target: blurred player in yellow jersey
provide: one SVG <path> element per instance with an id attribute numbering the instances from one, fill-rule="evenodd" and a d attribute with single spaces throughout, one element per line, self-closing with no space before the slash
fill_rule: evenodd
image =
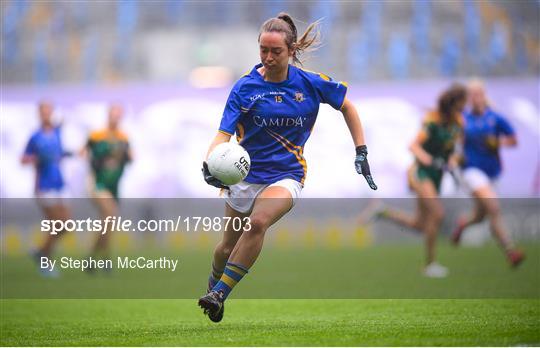
<path id="1" fill-rule="evenodd" d="M 83 152 L 89 156 L 92 174 L 92 181 L 90 190 L 93 201 L 100 213 L 101 219 L 104 219 L 109 216 L 117 216 L 119 211 L 118 204 L 119 193 L 118 188 L 126 164 L 132 161 L 132 154 L 127 136 L 119 127 L 124 111 L 123 107 L 117 104 L 113 104 L 109 107 L 108 116 L 108 123 L 106 128 L 92 132 L 89 136 L 88 140 Z M 99 235 L 93 248 L 92 253 L 93 256 L 106 256 L 109 252 L 109 241 L 111 230 L 106 233 Z"/>

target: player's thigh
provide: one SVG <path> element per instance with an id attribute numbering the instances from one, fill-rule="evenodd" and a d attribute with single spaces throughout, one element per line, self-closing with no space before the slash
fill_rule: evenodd
<path id="1" fill-rule="evenodd" d="M 474 190 L 472 194 L 480 209 L 481 209 L 487 213 L 498 213 L 500 208 L 496 193 L 494 189 L 488 184 Z"/>
<path id="2" fill-rule="evenodd" d="M 415 163 L 408 168 L 407 173 L 407 178 L 408 184 L 410 189 L 414 191 L 417 195 L 416 203 L 417 209 L 415 217 L 417 221 L 419 229 L 423 227 L 425 219 L 424 218 L 428 212 L 429 201 L 421 197 L 422 193 L 421 182 L 417 175 L 418 166 Z"/>
<path id="3" fill-rule="evenodd" d="M 41 205 L 41 209 L 43 213 L 47 219 L 52 220 L 60 219 L 60 215 L 59 215 L 57 210 L 57 206 L 53 205 Z"/>
<path id="4" fill-rule="evenodd" d="M 71 218 L 71 211 L 67 204 L 66 204 L 64 200 L 57 206 L 57 210 L 60 215 L 62 220 L 67 220 Z"/>
<path id="5" fill-rule="evenodd" d="M 293 198 L 291 193 L 287 188 L 280 186 L 269 186 L 261 192 L 255 201 L 253 209 L 250 216 L 251 224 L 257 227 L 267 228 L 275 223 L 293 207 Z"/>
<path id="6" fill-rule="evenodd" d="M 478 219 L 483 219 L 485 216 L 487 212 L 486 207 L 484 203 L 480 198 L 473 195 L 474 203 L 474 208 L 473 215 Z"/>
<path id="7" fill-rule="evenodd" d="M 92 192 L 92 200 L 100 212 L 101 216 L 114 216 L 118 214 L 118 205 L 116 200 L 110 191 L 102 189 L 94 189 Z"/>
<path id="8" fill-rule="evenodd" d="M 41 204 L 41 208 L 43 212 L 47 219 L 56 220 L 62 220 L 64 221 L 70 218 L 70 211 L 66 204 L 60 200 L 57 201 L 50 204 Z"/>
<path id="9" fill-rule="evenodd" d="M 416 186 L 417 190 L 416 191 L 418 195 L 420 198 L 437 199 L 439 195 L 435 184 L 432 180 L 428 179 L 422 179 L 424 180 L 419 180 Z"/>
<path id="10" fill-rule="evenodd" d="M 475 198 L 482 199 L 497 199 L 497 195 L 495 191 L 492 187 L 491 185 L 487 184 L 480 187 L 478 188 L 473 191 L 473 195 Z"/>
<path id="11" fill-rule="evenodd" d="M 418 168 L 416 164 L 413 163 L 413 164 L 408 167 L 406 174 L 407 178 L 407 182 L 410 189 L 416 192 L 418 189 L 419 179 L 418 181 L 417 172 Z"/>
<path id="12" fill-rule="evenodd" d="M 228 224 L 225 225 L 223 232 L 222 241 L 222 245 L 228 247 L 232 248 L 236 243 L 242 234 L 245 224 L 249 214 L 243 213 L 237 211 L 232 208 L 226 203 L 225 206 L 225 216 L 230 219 Z M 236 222 L 240 220 L 240 223 Z"/>
<path id="13" fill-rule="evenodd" d="M 429 213 L 429 209 L 428 204 L 429 206 L 429 200 L 424 199 L 419 196 L 416 199 L 417 209 L 415 217 L 417 221 L 418 227 L 419 228 L 421 229 L 424 225 L 425 220 L 425 216 Z"/>
<path id="14" fill-rule="evenodd" d="M 437 189 L 434 182 L 428 179 L 418 181 L 417 190 L 418 198 L 423 202 L 421 203 L 425 210 L 425 212 L 436 216 L 437 217 L 442 217 L 443 211 L 442 203 L 440 201 Z"/>

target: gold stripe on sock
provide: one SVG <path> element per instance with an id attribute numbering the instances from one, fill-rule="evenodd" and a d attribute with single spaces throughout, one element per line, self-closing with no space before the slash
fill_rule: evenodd
<path id="1" fill-rule="evenodd" d="M 226 284 L 232 289 L 237 283 L 237 281 L 227 275 L 228 274 L 223 274 L 220 280 L 224 282 Z"/>

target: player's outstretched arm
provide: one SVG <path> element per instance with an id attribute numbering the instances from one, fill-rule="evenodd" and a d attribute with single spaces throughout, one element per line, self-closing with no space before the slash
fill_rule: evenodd
<path id="1" fill-rule="evenodd" d="M 222 143 L 229 142 L 231 137 L 231 135 L 222 132 L 218 132 L 211 143 L 206 155 L 205 159 L 207 159 L 209 155 L 216 146 Z"/>
<path id="2" fill-rule="evenodd" d="M 21 157 L 21 164 L 26 165 L 31 164 L 36 165 L 38 160 L 36 151 L 34 137 L 31 137 L 26 146 L 23 154 Z"/>
<path id="3" fill-rule="evenodd" d="M 347 99 L 345 99 L 341 110 L 352 137 L 356 149 L 355 166 L 357 173 L 364 176 L 371 189 L 377 190 L 377 186 L 375 183 L 371 174 L 369 164 L 367 160 L 367 156 L 368 152 L 364 137 L 362 125 L 357 111 L 353 104 Z"/>
<path id="4" fill-rule="evenodd" d="M 517 137 L 514 135 L 508 136 L 504 135 L 506 136 L 500 136 L 500 145 L 502 146 L 509 147 L 513 147 L 517 146 Z"/>
<path id="5" fill-rule="evenodd" d="M 30 164 L 34 164 L 38 161 L 37 160 L 35 155 L 28 154 L 24 154 L 21 158 L 21 164 L 25 165 Z"/>
<path id="6" fill-rule="evenodd" d="M 229 188 L 216 178 L 210 174 L 206 160 L 214 148 L 221 143 L 225 143 L 229 141 L 231 137 L 231 135 L 222 132 L 218 132 L 214 138 L 209 148 L 205 157 L 205 161 L 203 161 L 203 165 L 201 170 L 203 175 L 203 177 L 207 184 L 215 187 L 220 188 L 228 189 Z"/>
<path id="7" fill-rule="evenodd" d="M 134 157 L 132 148 L 130 146 L 127 150 L 126 155 L 126 159 L 128 163 L 134 162 L 133 161 Z"/>

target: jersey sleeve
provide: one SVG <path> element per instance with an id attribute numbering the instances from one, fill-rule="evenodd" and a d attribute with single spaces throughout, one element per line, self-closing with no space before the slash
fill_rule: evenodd
<path id="1" fill-rule="evenodd" d="M 241 102 L 238 83 L 231 91 L 227 101 L 225 107 L 220 124 L 219 131 L 227 134 L 232 135 L 235 133 L 236 126 L 241 115 Z"/>
<path id="2" fill-rule="evenodd" d="M 507 136 L 511 136 L 515 135 L 515 133 L 514 129 L 508 121 L 503 117 L 498 115 L 497 118 L 497 133 L 500 134 Z"/>
<path id="3" fill-rule="evenodd" d="M 91 147 L 92 146 L 104 138 L 103 133 L 101 130 L 95 130 L 91 132 L 90 133 L 87 140 L 87 146 Z"/>
<path id="4" fill-rule="evenodd" d="M 343 105 L 347 91 L 348 87 L 346 82 L 336 81 L 332 80 L 329 76 L 319 73 L 313 79 L 313 84 L 315 88 L 319 98 L 320 102 L 328 104 L 332 106 L 335 110 L 340 110 Z"/>
<path id="5" fill-rule="evenodd" d="M 32 136 L 29 140 L 26 146 L 24 151 L 24 155 L 27 156 L 36 155 L 36 141 L 35 136 Z"/>

